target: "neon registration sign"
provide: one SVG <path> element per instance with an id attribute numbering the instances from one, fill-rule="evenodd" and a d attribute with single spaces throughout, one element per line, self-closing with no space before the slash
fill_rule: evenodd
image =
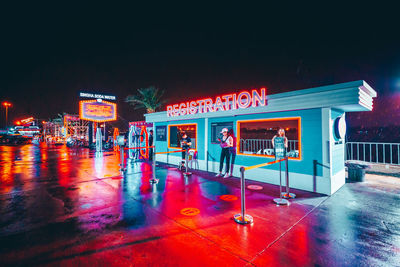
<path id="1" fill-rule="evenodd" d="M 179 104 L 169 105 L 167 107 L 167 116 L 170 117 L 182 116 L 187 115 L 191 115 L 199 113 L 203 113 L 243 109 L 250 107 L 265 106 L 267 105 L 267 101 L 266 88 L 260 88 L 259 90 L 243 91 L 239 93 L 235 93 L 219 96 L 218 95 L 215 99 L 209 98 L 199 100 L 183 102 Z"/>

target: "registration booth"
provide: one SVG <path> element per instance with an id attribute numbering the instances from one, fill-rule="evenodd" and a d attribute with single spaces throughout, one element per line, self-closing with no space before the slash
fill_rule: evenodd
<path id="1" fill-rule="evenodd" d="M 167 106 L 167 111 L 146 114 L 146 122 L 152 123 L 155 130 L 155 145 L 157 151 L 171 151 L 180 149 L 179 138 L 179 132 L 183 130 L 192 138 L 192 148 L 197 150 L 198 169 L 215 173 L 219 171 L 220 147 L 218 138 L 222 128 L 228 128 L 234 137 L 234 164 L 233 175 L 239 178 L 241 165 L 245 167 L 263 163 L 274 160 L 274 152 L 271 140 L 279 128 L 284 128 L 288 141 L 287 153 L 289 169 L 290 187 L 330 195 L 339 189 L 345 182 L 345 167 L 344 163 L 346 123 L 345 118 L 347 112 L 371 111 L 373 107 L 373 98 L 377 96 L 376 92 L 364 80 L 269 95 L 265 88 L 254 90 L 245 90 L 222 96 L 198 100 L 192 100 Z M 279 166 L 277 164 L 259 168 L 253 169 L 246 172 L 246 179 L 259 181 L 274 184 L 279 184 Z M 157 155 L 157 161 L 173 164 L 179 164 L 181 160 L 180 152 L 161 155 Z"/>

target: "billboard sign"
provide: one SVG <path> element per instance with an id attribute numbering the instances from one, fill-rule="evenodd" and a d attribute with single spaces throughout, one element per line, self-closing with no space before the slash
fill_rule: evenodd
<path id="1" fill-rule="evenodd" d="M 96 100 L 89 100 L 85 101 L 80 101 L 79 105 L 79 109 L 80 119 L 85 120 L 96 122 L 103 122 L 112 121 L 116 120 L 117 116 L 116 104 L 111 102 L 103 101 L 100 102 Z"/>

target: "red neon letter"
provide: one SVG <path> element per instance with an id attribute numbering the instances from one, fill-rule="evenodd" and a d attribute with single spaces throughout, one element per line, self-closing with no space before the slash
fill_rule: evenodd
<path id="1" fill-rule="evenodd" d="M 190 104 L 190 114 L 196 114 L 197 112 L 197 105 L 195 101 L 191 101 Z"/>
<path id="2" fill-rule="evenodd" d="M 203 100 L 199 100 L 195 101 L 199 104 L 198 111 L 199 113 L 203 113 L 204 102 L 206 101 Z M 204 111 L 205 113 L 205 108 Z"/>
<path id="3" fill-rule="evenodd" d="M 219 108 L 221 111 L 225 111 L 224 106 L 222 103 L 221 98 L 222 97 L 217 97 L 215 101 L 215 105 L 214 108 L 215 106 L 215 111 L 218 111 Z"/>
<path id="4" fill-rule="evenodd" d="M 237 101 L 239 109 L 240 108 L 245 108 L 249 107 L 249 106 L 251 103 L 251 96 L 249 92 L 245 91 L 243 92 L 241 92 L 238 96 L 238 101 Z M 245 95 L 246 99 L 244 103 L 242 99 Z"/>
<path id="5" fill-rule="evenodd" d="M 170 105 L 168 105 L 167 108 L 167 116 L 170 117 L 174 116 L 173 111 L 173 107 Z"/>
<path id="6" fill-rule="evenodd" d="M 265 106 L 266 104 L 266 90 L 265 88 L 261 88 L 260 91 L 261 95 L 258 94 L 257 90 L 252 90 L 252 107 L 256 107 L 258 102 L 260 106 Z"/>
<path id="7" fill-rule="evenodd" d="M 204 105 L 204 111 L 205 113 L 208 112 L 209 109 L 210 112 L 214 112 L 213 106 L 213 102 L 211 98 L 208 98 L 204 100 L 205 104 Z"/>
<path id="8" fill-rule="evenodd" d="M 173 107 L 173 112 L 174 116 L 179 116 L 179 111 L 178 107 L 179 109 L 179 104 L 174 104 Z"/>
<path id="9" fill-rule="evenodd" d="M 179 106 L 179 114 L 182 115 L 186 115 L 186 105 L 185 103 L 181 103 Z"/>
<path id="10" fill-rule="evenodd" d="M 230 104 L 229 99 L 232 99 L 232 94 L 228 94 L 230 95 L 226 95 L 222 96 L 222 98 L 225 102 L 225 110 L 229 110 L 230 108 Z"/>
<path id="11" fill-rule="evenodd" d="M 232 109 L 237 109 L 237 95 L 235 94 L 233 94 L 232 107 Z"/>

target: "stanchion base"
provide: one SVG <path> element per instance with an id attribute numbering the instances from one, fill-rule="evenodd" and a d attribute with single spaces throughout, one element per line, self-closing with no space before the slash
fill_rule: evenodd
<path id="1" fill-rule="evenodd" d="M 159 182 L 159 179 L 151 179 L 148 181 L 152 184 L 155 184 Z"/>
<path id="2" fill-rule="evenodd" d="M 293 199 L 297 196 L 295 195 L 297 194 L 291 193 L 282 192 L 282 197 L 286 199 Z"/>
<path id="3" fill-rule="evenodd" d="M 234 215 L 234 220 L 236 223 L 243 224 L 252 224 L 253 222 L 253 217 L 247 214 L 244 216 L 244 220 L 243 221 L 242 216 L 241 214 L 238 214 Z"/>
<path id="4" fill-rule="evenodd" d="M 188 176 L 192 175 L 192 173 L 190 172 L 184 172 L 183 175 Z"/>
<path id="5" fill-rule="evenodd" d="M 288 200 L 279 198 L 275 198 L 274 200 L 273 198 L 274 203 L 276 203 L 278 205 L 289 205 L 290 203 Z"/>

